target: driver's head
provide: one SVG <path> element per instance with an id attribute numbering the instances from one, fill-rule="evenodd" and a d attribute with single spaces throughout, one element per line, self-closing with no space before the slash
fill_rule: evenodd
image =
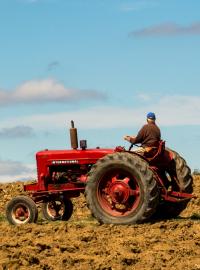
<path id="1" fill-rule="evenodd" d="M 151 112 L 150 111 L 147 115 L 147 121 L 150 122 L 155 122 L 156 118 L 155 113 Z"/>

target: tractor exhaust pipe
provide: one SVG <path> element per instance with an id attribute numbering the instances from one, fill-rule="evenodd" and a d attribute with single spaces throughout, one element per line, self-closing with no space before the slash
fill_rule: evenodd
<path id="1" fill-rule="evenodd" d="M 73 149 L 77 149 L 78 147 L 78 139 L 77 130 L 74 126 L 74 122 L 75 121 L 71 120 L 70 136 L 71 144 L 71 148 Z"/>

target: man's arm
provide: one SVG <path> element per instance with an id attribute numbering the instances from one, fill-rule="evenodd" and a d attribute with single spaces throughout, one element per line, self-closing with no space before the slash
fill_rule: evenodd
<path id="1" fill-rule="evenodd" d="M 137 136 L 130 136 L 128 135 L 124 136 L 124 139 L 131 143 L 135 144 L 138 143 L 142 143 L 143 141 L 144 136 L 144 132 L 145 126 L 143 126 L 138 133 Z"/>
<path id="2" fill-rule="evenodd" d="M 124 140 L 128 140 L 126 141 L 131 142 L 137 137 L 135 136 L 133 136 L 125 135 L 124 138 Z"/>

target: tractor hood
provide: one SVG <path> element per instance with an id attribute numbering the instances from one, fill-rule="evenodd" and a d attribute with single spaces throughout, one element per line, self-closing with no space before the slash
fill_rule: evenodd
<path id="1" fill-rule="evenodd" d="M 65 164 L 81 164 L 96 163 L 97 160 L 108 154 L 114 153 L 116 149 L 102 149 L 96 148 L 98 149 L 88 149 L 84 150 L 80 149 L 74 150 L 51 150 L 45 149 L 47 150 L 37 152 L 36 155 L 37 162 L 42 161 L 48 163 L 48 165 Z"/>

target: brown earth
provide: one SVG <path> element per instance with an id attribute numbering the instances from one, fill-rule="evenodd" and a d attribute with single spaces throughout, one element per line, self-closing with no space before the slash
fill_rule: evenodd
<path id="1" fill-rule="evenodd" d="M 172 220 L 153 221 L 145 224 L 124 226 L 104 225 L 99 225 L 97 221 L 92 218 L 89 211 L 86 206 L 83 195 L 73 201 L 75 209 L 72 218 L 67 222 L 49 222 L 45 221 L 40 218 L 37 224 L 29 224 L 21 226 L 15 226 L 9 225 L 4 216 L 4 208 L 7 202 L 14 196 L 22 193 L 22 183 L 4 184 L 0 184 L 0 209 L 1 213 L 0 228 L 0 269 L 5 270 L 31 269 L 56 270 L 68 269 L 91 270 L 127 270 L 131 269 L 140 270 L 160 270 L 164 269 L 177 270 L 200 270 L 200 177 L 194 177 L 194 191 L 198 198 L 192 199 L 187 208 L 180 217 Z"/>

